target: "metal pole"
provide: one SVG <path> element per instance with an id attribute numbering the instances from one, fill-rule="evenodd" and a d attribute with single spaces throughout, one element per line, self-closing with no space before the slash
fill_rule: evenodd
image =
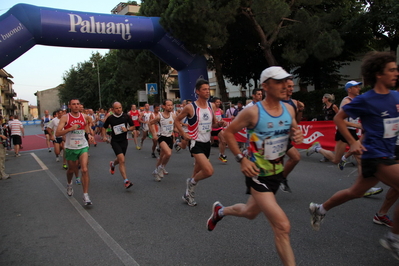
<path id="1" fill-rule="evenodd" d="M 163 99 L 161 84 L 161 68 L 160 59 L 158 59 L 159 63 L 159 70 L 158 68 L 159 72 L 159 86 L 160 100 L 160 104 L 162 104 L 162 97 Z"/>
<path id="2" fill-rule="evenodd" d="M 98 81 L 99 98 L 99 103 L 100 109 L 102 108 L 101 99 L 101 94 L 100 79 L 99 66 L 98 61 L 94 59 L 96 63 L 97 67 Z"/>

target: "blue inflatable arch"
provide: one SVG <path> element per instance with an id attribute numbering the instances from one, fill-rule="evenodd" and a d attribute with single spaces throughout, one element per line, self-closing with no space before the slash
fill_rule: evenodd
<path id="1" fill-rule="evenodd" d="M 55 46 L 92 48 L 127 49 L 148 49 L 169 65 L 178 71 L 178 77 L 181 95 L 181 99 L 195 99 L 194 89 L 196 80 L 201 77 L 207 79 L 207 70 L 206 59 L 202 56 L 190 53 L 181 42 L 165 32 L 159 23 L 159 17 L 145 17 L 90 13 L 40 7 L 24 4 L 17 4 L 0 17 L 0 68 L 4 67 L 16 59 L 36 44 Z"/>

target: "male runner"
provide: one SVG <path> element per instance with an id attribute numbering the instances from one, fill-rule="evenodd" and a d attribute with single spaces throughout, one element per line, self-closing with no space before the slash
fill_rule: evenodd
<path id="1" fill-rule="evenodd" d="M 139 116 L 140 118 L 140 113 L 137 109 L 136 105 L 134 104 L 131 105 L 131 109 L 128 113 L 128 114 L 131 118 L 134 124 L 134 128 L 132 132 L 132 137 L 133 137 L 136 148 L 138 151 L 140 148 L 140 146 L 138 146 L 138 140 L 137 140 L 139 133 L 140 127 Z"/>
<path id="2" fill-rule="evenodd" d="M 67 173 L 67 192 L 68 196 L 72 196 L 73 194 L 72 182 L 73 174 L 77 172 L 78 163 L 80 164 L 82 177 L 81 177 L 83 189 L 83 201 L 85 205 L 92 205 L 92 202 L 89 197 L 88 193 L 90 178 L 89 180 L 88 165 L 88 142 L 85 137 L 86 132 L 88 135 L 89 141 L 93 141 L 93 137 L 90 132 L 90 127 L 88 122 L 89 118 L 83 114 L 79 112 L 80 106 L 80 101 L 77 99 L 71 99 L 69 105 L 70 113 L 62 116 L 56 131 L 56 136 L 65 136 L 65 142 L 66 158 L 68 166 Z"/>
<path id="3" fill-rule="evenodd" d="M 51 152 L 50 143 L 50 135 L 46 129 L 49 123 L 52 119 L 53 117 L 50 115 L 48 110 L 45 110 L 44 113 L 44 115 L 41 120 L 41 125 L 42 129 L 44 132 L 46 140 L 46 144 L 49 152 Z"/>
<path id="4" fill-rule="evenodd" d="M 106 128 L 111 127 L 112 131 L 111 146 L 116 156 L 115 160 L 110 162 L 110 173 L 113 175 L 115 171 L 115 166 L 119 164 L 119 168 L 121 175 L 124 180 L 124 185 L 126 189 L 131 187 L 133 185 L 128 179 L 126 174 L 125 157 L 128 145 L 128 139 L 127 132 L 133 130 L 134 130 L 134 125 L 132 120 L 129 115 L 123 113 L 122 104 L 116 101 L 113 105 L 113 114 L 107 117 L 105 121 L 103 126 L 102 133 L 104 141 L 108 140 L 107 139 L 106 134 Z"/>
<path id="5" fill-rule="evenodd" d="M 194 102 L 186 105 L 180 114 L 176 118 L 174 123 L 179 132 L 179 134 L 189 141 L 189 147 L 191 155 L 194 157 L 195 161 L 194 170 L 191 178 L 188 178 L 186 182 L 187 187 L 182 199 L 190 206 L 196 206 L 197 204 L 195 200 L 194 189 L 198 182 L 209 177 L 213 174 L 214 170 L 208 159 L 210 154 L 211 146 L 210 140 L 212 127 L 217 127 L 226 126 L 226 121 L 217 121 L 214 112 L 208 100 L 210 96 L 210 90 L 209 81 L 200 78 L 196 83 L 195 89 L 198 99 Z M 185 133 L 180 123 L 186 116 L 188 119 L 188 133 Z"/>
<path id="6" fill-rule="evenodd" d="M 146 103 L 144 107 L 144 111 L 141 114 L 139 118 L 140 123 L 142 123 L 142 131 L 143 135 L 141 141 L 140 150 L 143 145 L 144 140 L 145 140 L 148 135 L 149 128 L 148 126 L 150 119 L 151 114 L 150 107 L 148 103 Z"/>
<path id="7" fill-rule="evenodd" d="M 245 108 L 234 120 L 225 131 L 225 136 L 228 144 L 237 161 L 241 164 L 241 170 L 245 176 L 246 184 L 250 194 L 247 204 L 236 204 L 232 206 L 225 207 L 217 201 L 213 204 L 211 217 L 207 221 L 207 229 L 211 232 L 223 217 L 228 215 L 253 219 L 263 212 L 273 229 L 277 251 L 284 265 L 295 265 L 294 253 L 290 244 L 290 224 L 286 215 L 276 201 L 275 195 L 283 178 L 283 158 L 287 149 L 288 141 L 290 135 L 295 143 L 301 143 L 303 138 L 301 131 L 297 127 L 294 109 L 288 104 L 280 101 L 286 97 L 287 85 L 287 79 L 292 76 L 280 67 L 274 66 L 266 69 L 262 72 L 260 80 L 263 89 L 267 94 L 266 98 L 252 107 Z M 249 144 L 248 153 L 248 158 L 241 153 L 234 135 L 245 127 L 247 128 Z M 266 258 L 263 264 L 267 262 Z"/>
<path id="8" fill-rule="evenodd" d="M 62 110 L 58 110 L 53 112 L 53 116 L 54 118 L 48 124 L 46 129 L 49 133 L 50 137 L 50 139 L 53 143 L 54 149 L 54 153 L 56 158 L 56 162 L 59 162 L 59 158 L 60 154 L 64 147 L 63 146 L 63 138 L 61 137 L 57 137 L 55 134 L 58 127 L 58 125 L 63 114 Z"/>
<path id="9" fill-rule="evenodd" d="M 155 177 L 155 181 L 160 182 L 164 175 L 169 173 L 164 169 L 169 160 L 172 154 L 173 140 L 174 122 L 175 116 L 172 111 L 173 111 L 173 101 L 166 99 L 163 103 L 162 107 L 164 111 L 152 119 L 150 121 L 149 126 L 154 140 L 159 143 L 160 151 L 160 156 L 156 164 L 156 168 L 153 172 L 153 176 Z M 156 124 L 159 129 L 157 133 L 155 126 Z M 154 107 L 154 115 L 155 113 L 155 105 Z"/>
<path id="10" fill-rule="evenodd" d="M 361 154 L 361 165 L 362 169 L 355 183 L 349 188 L 335 193 L 332 197 L 322 204 L 311 203 L 309 209 L 311 216 L 311 224 L 314 230 L 318 230 L 323 219 L 327 211 L 348 201 L 357 198 L 362 197 L 365 192 L 380 181 L 399 192 L 399 165 L 395 160 L 395 145 L 399 131 L 399 94 L 390 90 L 394 87 L 398 79 L 399 72 L 396 63 L 396 57 L 388 52 L 374 52 L 367 55 L 362 63 L 361 71 L 365 85 L 371 85 L 373 89 L 357 97 L 343 107 L 335 116 L 334 120 L 340 132 L 350 145 L 350 151 L 356 154 Z M 395 208 L 392 232 L 388 233 L 386 237 L 379 241 L 383 246 L 391 251 L 393 256 L 399 260 L 399 204 Z M 355 140 L 349 131 L 345 121 L 348 116 L 355 118 L 359 117 L 362 123 L 362 126 L 366 133 L 362 143 Z"/>
<path id="11" fill-rule="evenodd" d="M 157 148 L 158 144 L 158 140 L 153 138 L 159 134 L 159 125 L 156 123 L 151 125 L 154 129 L 154 133 L 151 129 L 151 127 L 149 124 L 149 133 L 151 133 L 152 142 L 153 142 L 152 148 L 152 152 L 151 154 L 152 158 L 157 158 L 157 156 L 155 154 L 155 149 Z M 151 113 L 150 118 L 150 123 L 153 119 L 157 118 L 160 118 L 160 106 L 158 103 L 154 103 L 153 106 L 154 112 Z M 167 174 L 166 170 L 164 170 L 165 174 Z M 160 150 L 158 147 L 158 152 L 160 152 Z"/>

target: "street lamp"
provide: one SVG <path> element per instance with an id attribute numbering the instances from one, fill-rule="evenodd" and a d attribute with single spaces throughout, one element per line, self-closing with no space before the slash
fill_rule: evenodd
<path id="1" fill-rule="evenodd" d="M 95 68 L 95 64 L 96 62 L 97 68 L 98 80 L 98 84 L 99 98 L 99 102 L 100 110 L 102 106 L 101 103 L 101 93 L 100 80 L 99 65 L 97 60 L 93 58 L 93 59 L 95 62 L 95 63 L 93 62 L 92 63 L 92 67 Z"/>

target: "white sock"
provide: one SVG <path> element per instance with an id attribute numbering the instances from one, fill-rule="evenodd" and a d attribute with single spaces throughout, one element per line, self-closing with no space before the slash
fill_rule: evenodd
<path id="1" fill-rule="evenodd" d="M 341 159 L 342 161 L 346 161 L 347 158 L 346 158 L 344 154 Z"/>
<path id="2" fill-rule="evenodd" d="M 323 204 L 321 205 L 320 206 L 318 210 L 319 213 L 323 215 L 325 215 L 327 211 L 324 209 Z"/>
<path id="3" fill-rule="evenodd" d="M 319 152 L 319 151 L 323 148 L 319 147 L 316 147 L 315 150 L 318 154 Z"/>
<path id="4" fill-rule="evenodd" d="M 195 181 L 192 177 L 190 181 L 190 182 L 195 185 L 198 183 L 196 182 Z"/>

